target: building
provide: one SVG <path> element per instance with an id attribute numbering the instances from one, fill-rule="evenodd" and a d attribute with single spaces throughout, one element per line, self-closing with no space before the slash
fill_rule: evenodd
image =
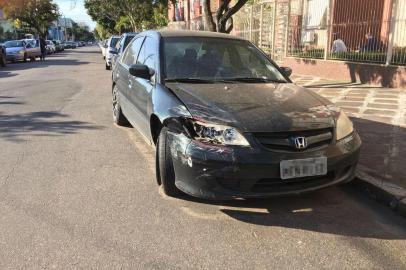
<path id="1" fill-rule="evenodd" d="M 74 40 L 73 25 L 74 21 L 72 19 L 63 17 L 53 22 L 52 26 L 48 29 L 48 39 L 55 40 L 59 40 L 63 41 Z"/>

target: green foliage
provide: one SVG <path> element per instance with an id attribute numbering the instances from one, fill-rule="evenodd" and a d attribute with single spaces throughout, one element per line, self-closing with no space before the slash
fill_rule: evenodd
<path id="1" fill-rule="evenodd" d="M 111 33 L 115 32 L 134 31 L 140 31 L 151 28 L 161 27 L 167 24 L 167 0 L 152 1 L 148 0 L 85 0 L 85 6 L 88 11 L 88 14 L 100 25 L 106 30 Z"/>
<path id="2" fill-rule="evenodd" d="M 7 18 L 12 20 L 16 22 L 20 21 L 22 23 L 32 28 L 41 36 L 45 37 L 47 32 L 48 28 L 52 22 L 60 17 L 59 10 L 57 4 L 52 1 L 54 0 L 22 0 L 4 1 L 4 0 L 0 2 L 0 8 L 2 8 Z"/>
<path id="3" fill-rule="evenodd" d="M 75 37 L 76 40 L 85 41 L 91 41 L 95 39 L 93 33 L 89 31 L 90 30 L 86 27 L 78 24 L 74 22 L 73 25 L 73 33 Z"/>

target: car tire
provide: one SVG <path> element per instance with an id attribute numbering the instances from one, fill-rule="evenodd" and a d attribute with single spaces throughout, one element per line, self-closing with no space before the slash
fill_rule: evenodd
<path id="1" fill-rule="evenodd" d="M 122 111 L 119 103 L 118 96 L 118 90 L 116 86 L 114 86 L 112 95 L 113 103 L 113 119 L 114 123 L 120 126 L 128 126 L 129 124 L 129 123 Z"/>
<path id="2" fill-rule="evenodd" d="M 23 62 L 27 62 L 27 58 L 28 58 L 27 54 L 25 53 L 23 58 Z"/>
<path id="3" fill-rule="evenodd" d="M 111 68 L 106 62 L 105 69 L 107 70 L 111 70 Z"/>
<path id="4" fill-rule="evenodd" d="M 161 183 L 164 193 L 168 196 L 172 197 L 176 197 L 180 194 L 180 190 L 176 187 L 175 182 L 175 174 L 172 157 L 170 149 L 168 142 L 168 129 L 165 127 L 163 127 L 160 132 L 157 143 L 156 151 L 157 173 L 157 177 L 158 183 Z"/>

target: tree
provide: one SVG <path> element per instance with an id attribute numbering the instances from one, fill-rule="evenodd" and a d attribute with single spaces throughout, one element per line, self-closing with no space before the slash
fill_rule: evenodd
<path id="1" fill-rule="evenodd" d="M 73 26 L 72 29 L 76 40 L 89 41 L 94 40 L 94 36 L 92 32 L 90 32 L 88 27 L 84 25 L 80 25 L 75 22 L 73 22 Z"/>
<path id="2" fill-rule="evenodd" d="M 85 0 L 85 6 L 88 11 L 88 14 L 98 23 L 110 32 L 118 31 L 117 32 L 132 30 L 133 31 L 138 32 L 148 28 L 159 27 L 167 24 L 167 0 L 160 0 L 156 1 L 152 0 Z M 105 22 L 110 22 L 105 18 L 114 21 L 114 26 Z"/>
<path id="3" fill-rule="evenodd" d="M 53 0 L 15 0 L 11 1 L 5 0 L 0 0 L 0 8 L 4 11 L 6 18 L 11 19 L 15 21 L 20 21 L 26 25 L 34 29 L 40 36 L 45 37 L 47 33 L 48 28 L 52 22 L 60 17 L 59 10 L 57 4 L 53 3 Z"/>
<path id="4" fill-rule="evenodd" d="M 115 31 L 116 22 L 119 21 L 120 17 L 123 15 L 120 11 L 116 4 L 116 0 L 111 1 L 103 0 L 85 0 L 84 4 L 86 9 L 88 13 L 96 23 L 106 31 L 111 33 Z"/>
<path id="5" fill-rule="evenodd" d="M 229 33 L 233 30 L 233 21 L 232 16 L 240 10 L 249 0 L 236 0 L 236 3 L 230 7 L 231 0 L 222 0 L 216 12 L 216 22 L 214 22 L 213 16 L 211 10 L 210 4 L 210 0 L 203 0 L 203 8 L 202 6 L 204 25 L 205 23 L 205 29 L 216 32 Z"/>

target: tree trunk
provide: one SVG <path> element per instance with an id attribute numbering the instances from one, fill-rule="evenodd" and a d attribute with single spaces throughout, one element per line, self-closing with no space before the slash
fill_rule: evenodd
<path id="1" fill-rule="evenodd" d="M 214 22 L 210 6 L 210 0 L 203 0 L 203 5 L 202 9 L 203 17 L 204 30 L 213 31 L 211 32 L 216 32 L 216 26 Z"/>

